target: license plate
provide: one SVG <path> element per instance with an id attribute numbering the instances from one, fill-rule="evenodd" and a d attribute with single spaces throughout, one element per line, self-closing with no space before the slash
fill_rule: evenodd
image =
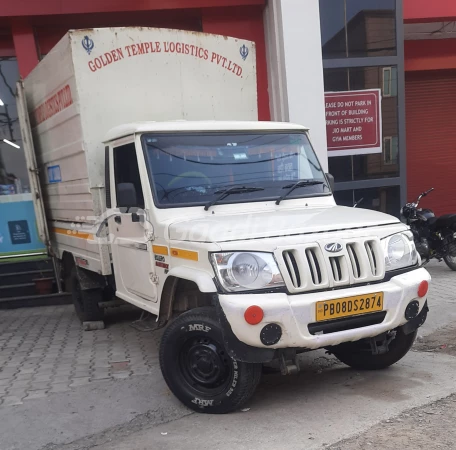
<path id="1" fill-rule="evenodd" d="M 357 296 L 345 298 L 325 301 L 317 302 L 316 307 L 316 314 L 317 322 L 352 316 L 366 314 L 383 310 L 383 292 Z"/>

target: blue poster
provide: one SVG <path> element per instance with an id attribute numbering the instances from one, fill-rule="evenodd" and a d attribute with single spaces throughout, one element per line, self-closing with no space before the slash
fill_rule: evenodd
<path id="1" fill-rule="evenodd" d="M 48 174 L 48 179 L 49 183 L 59 183 L 62 181 L 61 174 L 61 170 L 59 165 L 55 165 L 57 166 L 50 166 L 47 168 Z"/>
<path id="2" fill-rule="evenodd" d="M 39 238 L 37 229 L 34 209 L 32 201 L 22 201 L 18 202 L 0 202 L 0 254 L 11 254 L 24 252 L 45 251 L 44 245 Z"/>
<path id="3" fill-rule="evenodd" d="M 12 245 L 27 244 L 31 244 L 31 239 L 29 227 L 27 220 L 21 220 L 17 221 L 12 221 L 8 222 L 8 226 L 10 235 L 10 238 Z"/>

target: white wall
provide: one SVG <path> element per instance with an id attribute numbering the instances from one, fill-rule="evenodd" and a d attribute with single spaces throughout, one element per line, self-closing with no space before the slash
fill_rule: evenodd
<path id="1" fill-rule="evenodd" d="M 270 105 L 272 120 L 293 122 L 309 127 L 313 144 L 324 169 L 328 168 L 327 153 L 323 69 L 320 27 L 319 0 L 269 0 L 265 15 L 266 42 L 267 50 Z"/>

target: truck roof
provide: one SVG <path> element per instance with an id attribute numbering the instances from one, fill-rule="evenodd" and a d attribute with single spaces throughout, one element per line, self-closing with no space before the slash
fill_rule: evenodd
<path id="1" fill-rule="evenodd" d="M 190 132 L 197 131 L 278 131 L 286 130 L 307 131 L 309 129 L 301 125 L 284 122 L 252 121 L 196 121 L 176 120 L 178 121 L 158 122 L 151 121 L 147 122 L 139 122 L 121 125 L 110 130 L 105 137 L 104 142 L 108 142 L 131 135 L 140 133 L 169 132 L 179 132 L 186 131 Z"/>

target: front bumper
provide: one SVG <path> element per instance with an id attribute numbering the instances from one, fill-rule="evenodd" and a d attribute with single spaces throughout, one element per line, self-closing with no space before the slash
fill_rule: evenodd
<path id="1" fill-rule="evenodd" d="M 418 269 L 393 277 L 390 281 L 367 286 L 352 287 L 345 289 L 295 295 L 289 295 L 285 293 L 250 294 L 236 295 L 219 295 L 219 305 L 226 336 L 230 335 L 251 351 L 255 349 L 267 349 L 269 355 L 276 349 L 296 348 L 311 350 L 377 336 L 406 324 L 405 311 L 410 302 L 416 300 L 419 304 L 420 313 L 426 303 L 427 297 L 418 297 L 418 288 L 421 282 L 425 280 L 429 282 L 431 278 L 428 272 L 423 268 Z M 369 320 L 353 322 L 352 328 L 335 331 L 328 330 L 322 334 L 312 334 L 312 324 L 316 324 L 316 302 L 375 293 L 384 292 L 384 312 L 380 323 L 369 324 Z M 275 345 L 267 346 L 262 343 L 260 336 L 262 329 L 269 324 L 278 324 L 282 330 L 282 335 L 279 341 Z M 252 305 L 260 306 L 264 312 L 264 319 L 257 325 L 249 325 L 244 318 L 244 312 Z M 230 347 L 230 339 L 225 338 L 226 344 Z"/>

